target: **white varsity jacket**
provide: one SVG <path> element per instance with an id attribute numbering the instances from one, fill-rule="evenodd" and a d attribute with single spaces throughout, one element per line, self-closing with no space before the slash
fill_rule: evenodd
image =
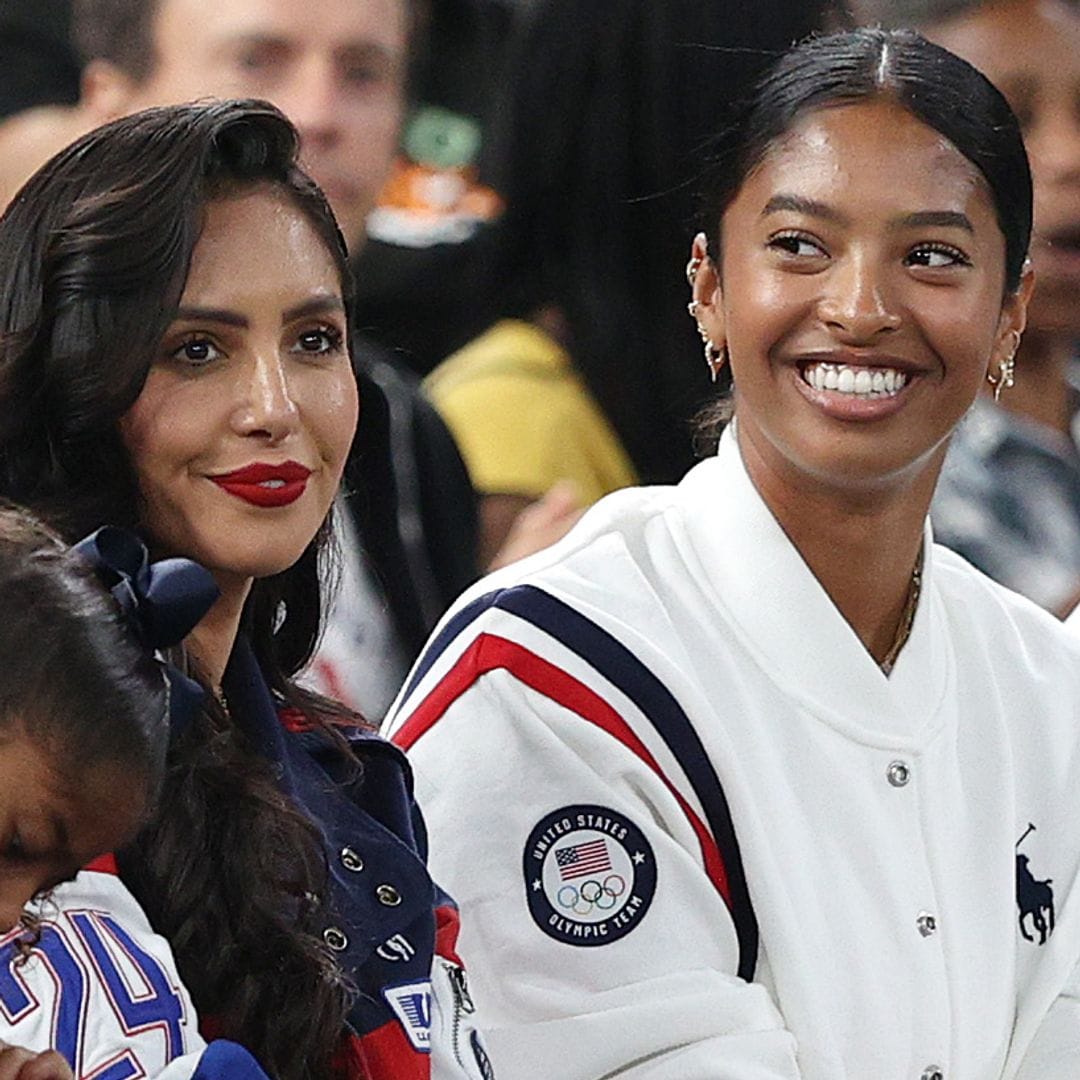
<path id="1" fill-rule="evenodd" d="M 1049 616 L 928 541 L 922 594 L 910 639 L 886 678 L 826 595 L 755 491 L 730 432 L 715 458 L 698 465 L 678 487 L 628 490 L 603 499 L 561 543 L 476 585 L 442 621 L 390 716 L 389 733 L 409 751 L 429 831 L 432 873 L 457 898 L 462 914 L 461 946 L 485 1039 L 500 1080 L 781 1080 L 1074 1080 L 1080 1069 L 1080 644 Z"/>

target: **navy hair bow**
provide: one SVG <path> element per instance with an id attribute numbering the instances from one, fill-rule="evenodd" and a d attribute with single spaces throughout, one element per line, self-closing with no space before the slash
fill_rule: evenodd
<path id="1" fill-rule="evenodd" d="M 151 653 L 178 644 L 199 622 L 220 595 L 212 574 L 200 565 L 186 558 L 172 558 L 150 564 L 147 548 L 135 534 L 123 529 L 106 525 L 73 546 L 72 550 L 89 562 L 102 582 L 119 604 L 129 626 L 144 649 Z M 203 687 L 174 666 L 159 659 L 168 689 L 170 727 L 174 735 L 186 726 L 202 703 L 204 695 Z"/>

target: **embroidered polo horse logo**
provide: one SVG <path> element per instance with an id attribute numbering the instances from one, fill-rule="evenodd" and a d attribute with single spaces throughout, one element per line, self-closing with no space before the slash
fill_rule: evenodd
<path id="1" fill-rule="evenodd" d="M 1054 907 L 1052 879 L 1036 880 L 1028 867 L 1029 861 L 1028 856 L 1018 853 L 1016 857 L 1016 893 L 1019 912 L 1019 928 L 1024 938 L 1033 942 L 1035 938 L 1024 923 L 1030 918 L 1032 929 L 1039 934 L 1038 944 L 1043 945 L 1054 929 Z M 1036 827 L 1030 822 L 1028 828 L 1016 844 L 1017 848 Z"/>

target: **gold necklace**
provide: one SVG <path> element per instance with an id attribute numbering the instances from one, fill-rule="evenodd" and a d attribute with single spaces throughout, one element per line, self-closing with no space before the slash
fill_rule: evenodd
<path id="1" fill-rule="evenodd" d="M 920 546 L 919 555 L 914 566 L 905 604 L 893 643 L 878 666 L 886 676 L 890 674 L 900 653 L 910 636 L 921 592 L 921 583 L 923 564 L 923 547 Z"/>

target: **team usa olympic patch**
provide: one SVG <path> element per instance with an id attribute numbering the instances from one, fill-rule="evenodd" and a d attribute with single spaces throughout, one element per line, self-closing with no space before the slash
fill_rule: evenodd
<path id="1" fill-rule="evenodd" d="M 641 830 L 623 815 L 604 807 L 593 805 L 570 805 L 546 815 L 531 832 L 522 858 L 529 912 L 542 931 L 558 941 L 575 946 L 597 946 L 612 943 L 628 934 L 644 917 L 656 892 L 657 870 L 653 850 Z"/>

